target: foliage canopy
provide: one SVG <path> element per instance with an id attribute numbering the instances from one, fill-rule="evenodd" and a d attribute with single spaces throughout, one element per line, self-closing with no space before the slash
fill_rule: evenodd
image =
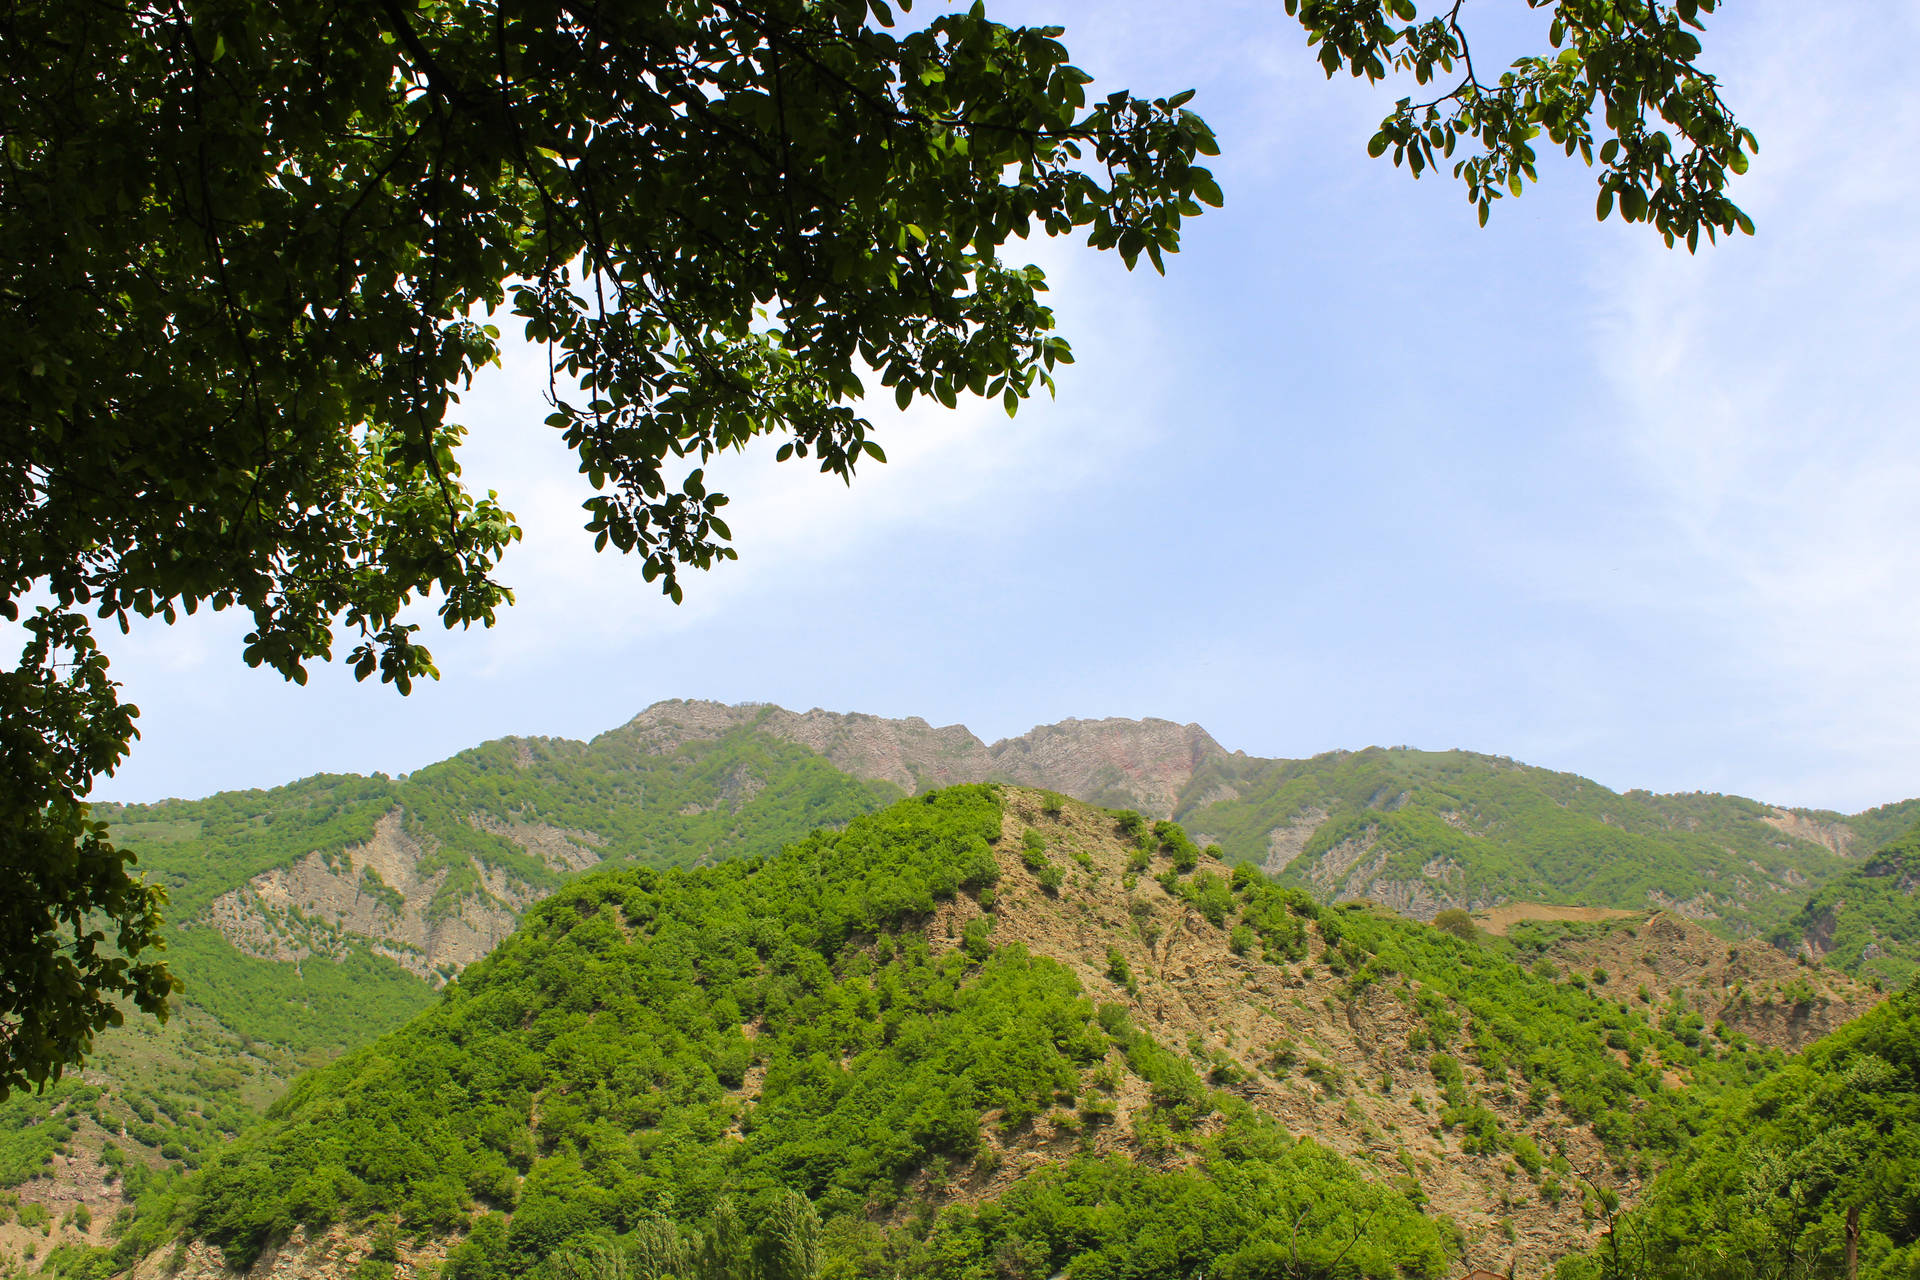
<path id="1" fill-rule="evenodd" d="M 135 734 L 87 621 L 244 607 L 254 622 L 243 656 L 297 681 L 346 634 L 353 671 L 407 688 L 435 667 L 403 610 L 429 596 L 446 626 L 488 625 L 512 595 L 495 570 L 520 529 L 495 496 L 464 486 L 452 408 L 478 368 L 498 357 L 500 308 L 550 353 L 552 416 L 595 492 L 584 505 L 595 543 L 635 554 L 676 601 L 680 569 L 731 557 L 722 495 L 705 487 L 704 463 L 762 433 L 841 478 L 882 453 L 857 405 L 873 378 L 899 402 L 998 396 L 1011 412 L 1066 359 L 1038 270 L 1001 257 L 1012 238 L 1085 232 L 1088 243 L 1163 268 L 1186 219 L 1219 202 L 1211 132 L 1180 95 L 1089 99 L 1056 28 L 1008 29 L 976 7 L 903 30 L 884 0 L 570 0 L 349 0 L 320 7 L 245 0 L 24 0 L 0 24 L 0 617 L 28 615 L 28 646 L 0 682 L 0 832 L 7 889 L 0 938 L 0 1090 L 54 1076 L 126 1000 L 160 1011 L 170 978 L 152 956 L 161 905 L 84 813 L 90 781 L 120 761 Z M 1554 0 L 1556 57 L 1527 60 L 1495 88 L 1474 77 L 1457 12 L 1418 25 L 1412 0 L 1288 0 L 1335 70 L 1470 71 L 1448 114 L 1402 107 L 1381 135 L 1418 170 L 1470 134 L 1488 149 L 1458 171 L 1480 206 L 1532 174 L 1536 132 L 1588 157 L 1600 131 L 1606 200 L 1672 239 L 1747 223 L 1720 191 L 1752 146 L 1697 65 L 1691 28 L 1712 0 Z"/>

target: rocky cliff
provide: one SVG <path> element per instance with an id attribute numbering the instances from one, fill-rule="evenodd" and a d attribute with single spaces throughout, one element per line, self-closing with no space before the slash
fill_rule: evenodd
<path id="1" fill-rule="evenodd" d="M 708 701 L 673 700 L 656 703 L 619 730 L 661 751 L 747 727 L 814 751 L 853 776 L 886 780 L 911 793 L 958 783 L 1000 781 L 1059 791 L 1075 798 L 1112 807 L 1133 808 L 1157 818 L 1171 817 L 1198 769 L 1211 759 L 1229 755 L 1201 726 L 1154 719 L 1066 720 L 988 745 L 962 725 L 934 726 L 919 717 L 896 719 L 813 709 L 801 714 L 766 704 L 726 705 Z"/>

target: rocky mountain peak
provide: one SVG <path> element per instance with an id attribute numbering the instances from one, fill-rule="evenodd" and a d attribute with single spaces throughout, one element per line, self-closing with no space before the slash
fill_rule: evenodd
<path id="1" fill-rule="evenodd" d="M 1056 790 L 1090 802 L 1139 809 L 1156 817 L 1170 817 L 1183 789 L 1201 764 L 1226 752 L 1201 726 L 1158 719 L 1069 719 L 988 745 L 963 725 L 934 726 L 921 717 L 895 718 L 812 709 L 800 714 L 768 703 L 728 704 L 702 700 L 668 700 L 653 704 L 616 732 L 635 735 L 653 752 L 665 753 L 689 741 L 716 738 L 747 727 L 820 753 L 838 768 L 857 777 L 886 780 L 911 793 L 960 783 L 998 780 Z"/>

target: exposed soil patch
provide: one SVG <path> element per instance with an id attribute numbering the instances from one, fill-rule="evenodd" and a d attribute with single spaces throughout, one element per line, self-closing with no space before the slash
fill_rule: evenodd
<path id="1" fill-rule="evenodd" d="M 1497 936 L 1505 936 L 1512 925 L 1522 921 L 1564 921 L 1585 923 L 1642 916 L 1646 914 L 1611 908 L 1567 906 L 1526 902 L 1506 902 L 1476 913 L 1475 922 L 1488 933 Z"/>

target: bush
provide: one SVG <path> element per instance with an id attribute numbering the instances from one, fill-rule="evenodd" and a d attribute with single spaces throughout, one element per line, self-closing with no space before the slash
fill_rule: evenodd
<path id="1" fill-rule="evenodd" d="M 1046 842 L 1043 836 L 1036 830 L 1030 828 L 1024 833 L 1021 854 L 1022 864 L 1030 871 L 1037 872 L 1047 864 L 1046 849 Z"/>
<path id="2" fill-rule="evenodd" d="M 1433 921 L 1433 926 L 1467 942 L 1477 942 L 1481 932 L 1470 914 L 1465 910 L 1458 907 L 1445 909 L 1437 913 Z"/>

